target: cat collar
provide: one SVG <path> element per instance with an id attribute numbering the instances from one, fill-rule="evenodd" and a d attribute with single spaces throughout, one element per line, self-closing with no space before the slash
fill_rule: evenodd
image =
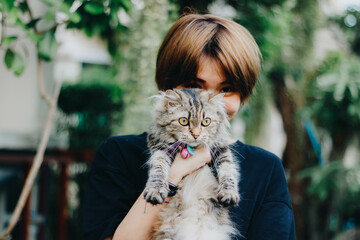
<path id="1" fill-rule="evenodd" d="M 162 149 L 162 151 L 166 152 L 173 160 L 174 158 L 176 153 L 180 152 L 181 157 L 184 159 L 189 158 L 189 157 L 194 155 L 195 153 L 195 149 L 191 146 L 183 142 L 177 141 Z"/>
<path id="2" fill-rule="evenodd" d="M 192 146 L 188 145 L 186 145 L 186 147 L 179 146 L 179 148 L 180 154 L 183 159 L 186 159 L 195 154 L 195 150 Z"/>

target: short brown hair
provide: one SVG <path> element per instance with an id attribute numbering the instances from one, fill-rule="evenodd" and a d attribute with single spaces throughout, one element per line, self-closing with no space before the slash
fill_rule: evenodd
<path id="1" fill-rule="evenodd" d="M 246 101 L 250 96 L 255 85 L 260 69 L 261 54 L 257 44 L 251 34 L 242 26 L 230 20 L 211 15 L 188 14 L 181 17 L 175 22 L 166 35 L 162 44 L 159 49 L 156 68 L 156 82 L 159 89 L 162 90 L 170 89 L 194 80 L 198 71 L 200 57 L 207 56 L 216 60 L 220 65 L 226 78 L 240 95 L 242 101 Z"/>

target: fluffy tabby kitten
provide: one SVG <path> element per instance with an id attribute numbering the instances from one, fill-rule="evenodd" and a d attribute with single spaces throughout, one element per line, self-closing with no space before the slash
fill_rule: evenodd
<path id="1" fill-rule="evenodd" d="M 197 89 L 175 89 L 166 91 L 159 95 L 159 99 L 155 111 L 155 121 L 148 134 L 148 144 L 151 154 L 149 161 L 149 176 L 144 194 L 145 199 L 153 204 L 162 203 L 169 193 L 169 186 L 167 180 L 170 167 L 177 149 L 180 143 L 185 143 L 193 147 L 206 146 L 210 151 L 213 159 L 211 168 L 207 164 L 195 172 L 185 177 L 178 185 L 178 191 L 163 208 L 160 214 L 151 239 L 157 240 L 162 239 L 183 240 L 187 239 L 196 240 L 220 240 L 231 239 L 232 235 L 237 234 L 229 218 L 227 206 L 237 204 L 239 200 L 238 188 L 239 172 L 227 143 L 228 136 L 226 129 L 228 123 L 227 116 L 222 99 L 224 94 L 215 94 L 211 92 Z"/>

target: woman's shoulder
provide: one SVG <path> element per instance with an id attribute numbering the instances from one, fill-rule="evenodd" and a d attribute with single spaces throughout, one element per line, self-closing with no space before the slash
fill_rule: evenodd
<path id="1" fill-rule="evenodd" d="M 103 142 L 98 149 L 96 154 L 94 160 L 93 164 L 99 166 L 99 167 L 104 166 L 111 166 L 111 168 L 123 168 L 124 164 L 129 165 L 137 165 L 145 163 L 147 159 L 148 154 L 147 145 L 147 133 L 143 133 L 139 135 L 133 135 L 113 136 L 103 141 Z"/>
<path id="2" fill-rule="evenodd" d="M 111 147 L 109 148 L 117 147 L 124 148 L 122 147 L 142 148 L 146 148 L 147 140 L 146 141 L 147 135 L 146 131 L 144 133 L 137 135 L 128 135 L 114 136 L 110 137 L 104 141 L 100 147 L 100 148 L 105 147 Z"/>
<path id="3" fill-rule="evenodd" d="M 252 192 L 257 192 L 253 194 L 263 199 L 261 202 L 267 202 L 276 201 L 285 203 L 290 209 L 291 207 L 283 165 L 279 157 L 272 153 L 259 147 L 250 145 L 237 141 L 233 146 L 233 152 L 239 162 L 241 174 L 241 181 L 245 191 Z"/>
<path id="4" fill-rule="evenodd" d="M 233 153 L 236 157 L 240 163 L 246 163 L 251 165 L 260 166 L 261 166 L 268 169 L 269 166 L 275 165 L 282 166 L 281 161 L 279 157 L 273 153 L 262 148 L 244 143 L 238 140 L 230 146 L 233 152 Z"/>

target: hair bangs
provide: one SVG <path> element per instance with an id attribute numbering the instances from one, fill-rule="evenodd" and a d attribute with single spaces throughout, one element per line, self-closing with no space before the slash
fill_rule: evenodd
<path id="1" fill-rule="evenodd" d="M 242 102 L 246 101 L 251 94 L 257 80 L 260 68 L 261 53 L 252 35 L 242 26 L 232 21 L 212 15 L 206 15 L 191 14 L 180 17 L 174 24 L 166 36 L 159 50 L 158 55 L 156 73 L 156 81 L 159 89 L 164 90 L 176 87 L 193 81 L 197 74 L 200 60 L 204 56 L 208 56 L 217 61 L 224 74 L 234 90 L 240 93 Z"/>

